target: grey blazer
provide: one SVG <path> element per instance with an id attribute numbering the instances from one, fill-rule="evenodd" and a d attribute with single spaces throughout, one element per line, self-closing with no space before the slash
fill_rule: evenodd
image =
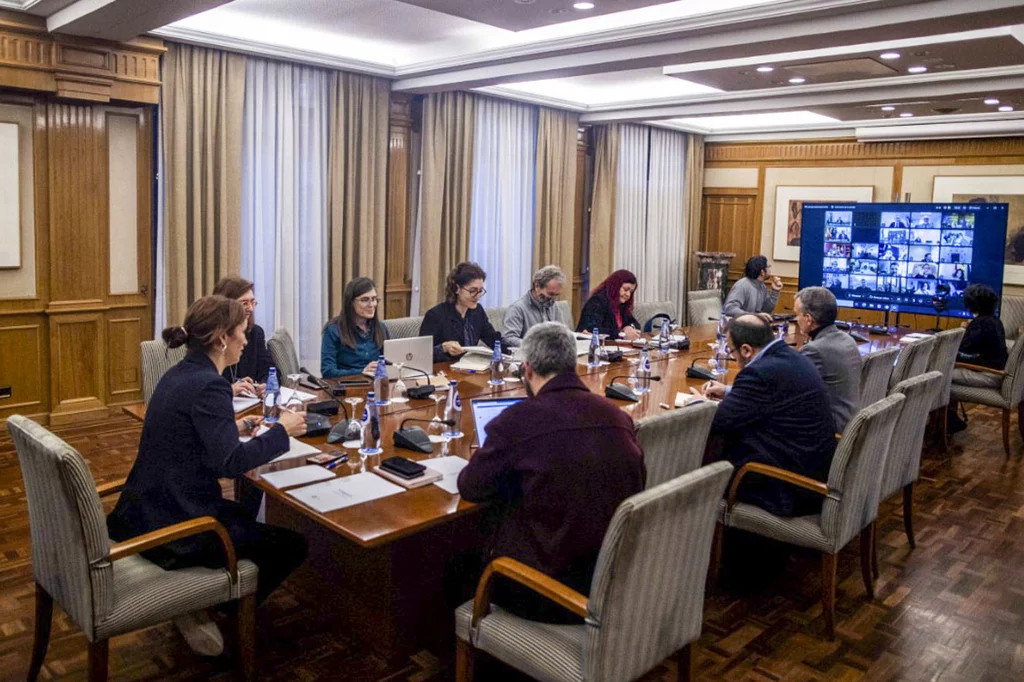
<path id="1" fill-rule="evenodd" d="M 804 345 L 801 351 L 817 368 L 827 387 L 837 431 L 842 432 L 854 413 L 856 405 L 859 399 L 861 362 L 861 358 L 856 342 L 851 336 L 831 324 L 819 330 L 814 339 Z"/>

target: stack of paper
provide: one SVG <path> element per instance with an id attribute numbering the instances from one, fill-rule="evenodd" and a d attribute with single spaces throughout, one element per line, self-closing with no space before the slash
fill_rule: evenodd
<path id="1" fill-rule="evenodd" d="M 677 392 L 675 399 L 675 407 L 680 408 L 696 403 L 703 402 L 706 400 L 702 396 L 693 394 L 691 393 Z"/>
<path id="2" fill-rule="evenodd" d="M 316 465 L 310 465 L 263 474 L 261 478 L 268 483 L 278 489 L 293 486 L 301 485 L 335 477 L 332 472 Z"/>
<path id="3" fill-rule="evenodd" d="M 367 472 L 338 478 L 329 481 L 287 491 L 289 495 L 320 513 L 324 513 L 356 505 L 403 492 L 404 489 L 372 473 Z"/>
<path id="4" fill-rule="evenodd" d="M 233 404 L 234 412 L 237 414 L 260 404 L 260 399 L 254 396 L 238 396 L 233 398 Z"/>
<path id="5" fill-rule="evenodd" d="M 898 339 L 900 343 L 913 343 L 924 339 L 929 337 L 931 335 L 918 332 L 907 334 Z"/>
<path id="6" fill-rule="evenodd" d="M 444 457 L 434 458 L 424 461 L 425 465 L 443 475 L 442 479 L 433 484 L 452 494 L 458 494 L 457 480 L 459 474 L 464 467 L 468 464 L 468 460 L 457 456 L 448 456 Z"/>

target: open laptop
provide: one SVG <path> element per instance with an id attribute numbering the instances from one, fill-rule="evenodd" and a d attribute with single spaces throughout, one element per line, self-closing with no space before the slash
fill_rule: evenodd
<path id="1" fill-rule="evenodd" d="M 504 397 L 502 398 L 478 398 L 470 401 L 478 446 L 483 447 L 486 436 L 485 426 L 509 407 L 518 403 L 527 398 L 521 397 Z"/>
<path id="2" fill-rule="evenodd" d="M 398 369 L 396 364 L 400 362 L 406 366 L 402 376 L 406 379 L 422 378 L 422 374 L 415 370 L 420 370 L 433 374 L 433 339 L 430 335 L 407 338 L 385 340 L 383 344 L 383 354 L 388 361 L 394 364 L 387 366 L 388 378 L 394 380 L 398 378 Z"/>

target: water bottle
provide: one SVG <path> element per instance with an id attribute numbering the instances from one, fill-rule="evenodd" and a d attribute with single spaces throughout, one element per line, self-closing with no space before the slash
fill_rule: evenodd
<path id="1" fill-rule="evenodd" d="M 505 383 L 504 378 L 503 356 L 502 354 L 500 340 L 494 342 L 494 348 L 490 364 L 490 377 L 489 384 L 493 386 L 502 385 Z"/>
<path id="2" fill-rule="evenodd" d="M 788 330 L 788 322 L 781 322 L 778 326 L 776 338 L 781 341 L 784 341 Z"/>
<path id="3" fill-rule="evenodd" d="M 277 423 L 279 419 L 281 398 L 280 386 L 275 367 L 271 367 L 269 371 L 263 402 L 263 414 L 265 423 L 270 424 Z"/>
<path id="4" fill-rule="evenodd" d="M 716 341 L 721 346 L 726 343 L 726 336 L 728 324 L 728 318 L 723 312 L 719 318 L 716 333 Z"/>
<path id="5" fill-rule="evenodd" d="M 668 354 L 669 349 L 671 322 L 666 318 L 663 322 L 659 332 L 658 343 L 659 351 L 663 354 Z"/>
<path id="6" fill-rule="evenodd" d="M 442 432 L 442 436 L 452 439 L 458 438 L 464 435 L 461 428 L 462 418 L 462 407 L 460 397 L 457 388 L 457 382 L 453 380 L 449 382 L 448 394 L 444 414 L 444 419 L 454 421 L 453 425 L 445 425 L 445 431 Z"/>
<path id="7" fill-rule="evenodd" d="M 641 359 L 636 371 L 637 379 L 637 384 L 636 393 L 646 393 L 650 391 L 650 377 L 651 373 L 649 353 L 644 347 L 641 351 Z"/>
<path id="8" fill-rule="evenodd" d="M 594 328 L 591 337 L 588 352 L 588 367 L 598 367 L 599 363 L 598 350 L 600 342 L 598 328 Z"/>
<path id="9" fill-rule="evenodd" d="M 361 456 L 377 455 L 382 452 L 378 409 L 377 403 L 374 399 L 374 392 L 368 392 L 366 403 L 363 415 L 361 433 L 361 446 L 358 451 Z"/>
<path id="10" fill-rule="evenodd" d="M 376 406 L 385 406 L 390 404 L 390 386 L 387 373 L 385 357 L 380 355 L 377 362 L 373 383 L 373 391 L 376 396 Z"/>

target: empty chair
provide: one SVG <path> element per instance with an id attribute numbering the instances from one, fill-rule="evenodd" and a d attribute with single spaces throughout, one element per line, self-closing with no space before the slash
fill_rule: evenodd
<path id="1" fill-rule="evenodd" d="M 934 400 L 929 412 L 937 412 L 939 431 L 943 447 L 947 445 L 947 423 L 948 413 L 946 409 L 950 401 L 952 377 L 958 351 L 966 330 L 960 327 L 943 331 L 935 335 L 936 344 L 930 355 L 927 368 L 928 372 L 936 371 L 942 374 L 943 379 L 939 389 L 934 396 Z"/>
<path id="2" fill-rule="evenodd" d="M 274 365 L 277 369 L 279 378 L 300 373 L 300 365 L 292 338 L 287 329 L 283 328 L 278 328 L 267 342 L 267 346 L 271 354 Z"/>
<path id="3" fill-rule="evenodd" d="M 836 450 L 826 483 L 765 464 L 753 462 L 745 464 L 734 477 L 724 508 L 722 523 L 727 526 L 822 552 L 822 603 L 828 637 L 834 639 L 834 619 L 837 555 L 859 532 L 862 576 L 868 597 L 873 599 L 873 582 L 871 572 L 871 559 L 874 525 L 877 515 L 883 470 L 895 425 L 905 398 L 902 394 L 896 393 L 862 409 L 847 426 Z M 820 514 L 795 517 L 776 516 L 755 505 L 737 502 L 737 495 L 746 475 L 751 473 L 774 478 L 821 495 L 824 503 Z M 720 526 L 717 535 L 712 577 L 717 573 L 723 533 Z"/>
<path id="4" fill-rule="evenodd" d="M 186 346 L 181 346 L 174 349 L 169 349 L 163 340 L 141 341 L 143 400 L 147 405 L 159 381 L 166 371 L 182 360 L 186 353 Z"/>
<path id="5" fill-rule="evenodd" d="M 931 354 L 936 344 L 936 338 L 932 336 L 903 345 L 903 349 L 896 361 L 889 383 L 890 388 L 906 379 L 926 373 Z"/>
<path id="6" fill-rule="evenodd" d="M 387 332 L 388 338 L 395 339 L 410 338 L 420 336 L 420 328 L 423 320 L 423 316 L 414 316 L 410 317 L 396 318 L 383 320 L 383 324 Z"/>
<path id="7" fill-rule="evenodd" d="M 572 312 L 570 302 L 566 300 L 560 300 L 555 302 L 555 307 L 558 312 L 560 321 L 571 329 L 574 329 L 574 325 Z"/>
<path id="8" fill-rule="evenodd" d="M 959 401 L 992 406 L 1002 410 L 1002 431 L 1004 450 L 1008 458 L 1010 454 L 1009 438 L 1010 422 L 1010 411 L 1016 407 L 1018 411 L 1018 427 L 1024 439 L 1024 409 L 1022 409 L 1022 396 L 1024 389 L 1024 343 L 1015 343 L 1012 347 L 1004 370 L 997 370 L 986 367 L 961 363 L 955 366 L 995 375 L 1002 378 L 1002 384 L 997 388 L 984 388 L 953 384 L 951 391 L 951 398 Z"/>
<path id="9" fill-rule="evenodd" d="M 504 319 L 505 307 L 496 307 L 494 308 L 486 308 L 485 311 L 489 321 L 494 329 L 500 334 L 504 334 L 504 326 L 503 321 Z"/>
<path id="10" fill-rule="evenodd" d="M 1007 295 L 1004 294 L 1001 299 L 1000 306 L 1000 319 L 1004 328 L 1006 342 L 1008 347 L 1012 347 L 1021 334 L 1021 329 L 1024 328 L 1024 297 Z"/>
<path id="11" fill-rule="evenodd" d="M 860 379 L 860 396 L 857 406 L 858 410 L 875 403 L 884 398 L 887 393 L 895 361 L 900 349 L 894 346 L 876 351 L 862 356 L 862 361 Z"/>
<path id="12" fill-rule="evenodd" d="M 687 292 L 687 322 L 689 326 L 707 323 L 712 320 L 718 319 L 722 311 L 722 293 L 720 289 L 712 289 Z"/>
<path id="13" fill-rule="evenodd" d="M 669 314 L 670 318 L 675 320 L 677 317 L 677 306 L 673 301 L 665 300 L 664 301 L 646 302 L 634 302 L 633 315 L 640 324 L 642 328 L 646 327 L 649 320 L 659 313 Z"/>
<path id="14" fill-rule="evenodd" d="M 647 473 L 646 488 L 650 489 L 664 482 L 695 470 L 700 467 L 710 429 L 718 403 L 708 401 L 642 419 L 636 424 L 637 438 L 643 452 Z"/>
<path id="15" fill-rule="evenodd" d="M 255 589 L 259 570 L 248 560 L 236 561 L 233 544 L 222 524 L 210 516 L 185 521 L 125 542 L 112 544 L 108 538 L 100 494 L 82 456 L 58 437 L 25 417 L 14 415 L 6 421 L 19 457 L 27 501 L 31 538 L 33 576 L 36 587 L 35 637 L 28 681 L 36 680 L 48 646 L 54 599 L 84 633 L 88 641 L 89 682 L 106 681 L 109 638 L 160 623 L 191 612 L 236 600 L 241 669 L 246 679 L 253 679 Z M 227 567 L 212 569 L 195 567 L 167 572 L 139 554 L 173 540 L 214 531 L 224 547 Z M 103 486 L 103 494 L 118 492 L 122 485 Z"/>
<path id="16" fill-rule="evenodd" d="M 887 500 L 902 490 L 905 530 L 911 549 L 916 546 L 913 530 L 913 485 L 919 479 L 922 448 L 928 414 L 936 396 L 940 394 L 943 384 L 943 375 L 937 371 L 933 371 L 902 381 L 893 388 L 892 393 L 902 394 L 906 397 L 895 426 L 888 456 L 885 463 L 880 496 L 880 500 Z M 873 569 L 877 576 L 877 564 Z"/>
<path id="17" fill-rule="evenodd" d="M 460 682 L 472 680 L 474 649 L 483 650 L 541 682 L 633 681 L 673 654 L 677 656 L 680 680 L 690 680 L 691 645 L 701 633 L 705 581 L 716 512 L 733 466 L 721 461 L 630 497 L 619 506 L 606 532 L 588 597 L 507 556 L 491 562 L 481 578 L 474 600 L 456 609 L 457 658 L 456 679 Z M 515 581 L 548 598 L 586 621 L 576 625 L 553 625 L 519 618 L 490 605 L 491 582 L 496 573 Z"/>

